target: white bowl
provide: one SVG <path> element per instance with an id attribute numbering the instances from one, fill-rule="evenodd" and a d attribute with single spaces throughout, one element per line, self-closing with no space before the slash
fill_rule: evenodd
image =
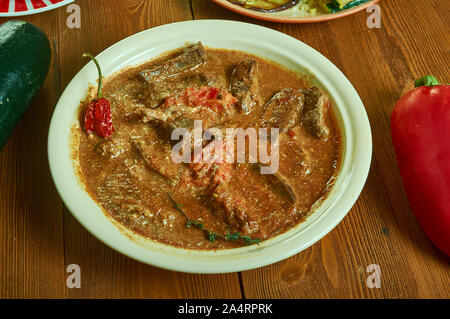
<path id="1" fill-rule="evenodd" d="M 77 74 L 64 91 L 55 109 L 50 127 L 48 141 L 48 153 L 51 172 L 58 191 L 66 205 L 76 219 L 90 232 L 108 246 L 132 258 L 148 264 L 171 270 L 194 273 L 221 273 L 241 271 L 261 267 L 289 257 L 307 248 L 322 238 L 341 221 L 356 201 L 365 183 L 371 162 L 372 142 L 369 121 L 361 100 L 352 85 L 336 66 L 318 52 L 300 41 L 274 30 L 246 23 L 220 20 L 199 20 L 171 24 L 147 30 L 127 38 L 110 47 L 97 57 L 106 76 L 127 66 L 139 64 L 166 51 L 200 41 L 209 47 L 241 50 L 273 60 L 293 70 L 312 73 L 315 77 L 314 84 L 328 91 L 334 101 L 334 108 L 343 134 L 343 153 L 342 166 L 329 196 L 316 207 L 306 221 L 284 233 L 260 244 L 240 248 L 216 251 L 202 251 L 177 248 L 146 239 L 128 230 L 107 216 L 85 190 L 77 177 L 71 157 L 72 153 L 70 141 L 71 127 L 77 122 L 76 113 L 81 100 L 85 98 L 89 83 L 97 83 L 97 70 L 91 61 Z"/>

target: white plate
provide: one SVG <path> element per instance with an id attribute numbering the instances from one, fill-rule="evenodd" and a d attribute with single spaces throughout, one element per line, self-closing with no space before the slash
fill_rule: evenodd
<path id="1" fill-rule="evenodd" d="M 77 121 L 75 113 L 87 93 L 88 83 L 96 83 L 97 73 L 94 63 L 90 62 L 77 74 L 64 91 L 55 109 L 49 130 L 48 153 L 51 172 L 58 191 L 69 210 L 84 227 L 105 244 L 130 257 L 145 263 L 172 270 L 195 273 L 220 273 L 242 271 L 267 265 L 294 255 L 318 241 L 338 224 L 355 203 L 365 183 L 371 162 L 372 142 L 369 122 L 363 105 L 357 93 L 345 76 L 327 59 L 309 46 L 282 33 L 263 27 L 239 22 L 219 20 L 199 20 L 171 24 L 147 30 L 126 38 L 104 51 L 97 57 L 106 76 L 127 66 L 139 64 L 166 51 L 200 41 L 209 47 L 241 50 L 279 62 L 290 69 L 315 74 L 315 84 L 327 90 L 333 98 L 337 115 L 343 135 L 343 158 L 342 167 L 330 195 L 319 205 L 305 222 L 283 234 L 257 245 L 218 251 L 199 251 L 176 248 L 146 239 L 133 233 L 106 216 L 96 203 L 84 190 L 78 180 L 71 160 L 70 129 Z"/>
<path id="2" fill-rule="evenodd" d="M 22 16 L 40 13 L 43 12 L 55 9 L 68 4 L 75 0 L 0 0 L 0 17 L 5 17 Z"/>

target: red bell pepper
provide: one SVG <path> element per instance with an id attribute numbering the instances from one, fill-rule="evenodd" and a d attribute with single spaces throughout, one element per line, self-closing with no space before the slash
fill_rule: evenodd
<path id="1" fill-rule="evenodd" d="M 433 243 L 443 251 L 446 255 L 450 256 L 450 85 L 441 85 L 433 76 L 426 76 L 416 81 L 414 90 L 403 96 L 396 104 L 391 117 L 391 128 L 393 145 L 396 153 L 398 165 L 402 178 L 405 191 L 411 207 L 423 229 Z"/>

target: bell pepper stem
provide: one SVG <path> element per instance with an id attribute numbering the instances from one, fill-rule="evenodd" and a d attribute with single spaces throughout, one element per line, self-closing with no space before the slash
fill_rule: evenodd
<path id="1" fill-rule="evenodd" d="M 414 84 L 416 86 L 414 87 L 427 86 L 431 86 L 440 85 L 439 81 L 433 76 L 431 75 L 427 75 L 416 80 Z"/>
<path id="2" fill-rule="evenodd" d="M 97 68 L 99 76 L 97 98 L 101 98 L 103 97 L 102 92 L 102 73 L 101 68 L 96 58 L 92 55 L 88 53 L 85 53 L 81 56 L 84 58 L 88 58 L 92 60 L 95 64 Z"/>

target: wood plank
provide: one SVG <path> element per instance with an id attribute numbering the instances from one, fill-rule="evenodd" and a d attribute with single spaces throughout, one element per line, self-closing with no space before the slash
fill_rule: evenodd
<path id="1" fill-rule="evenodd" d="M 437 250 L 423 233 L 409 208 L 402 186 L 390 140 L 389 117 L 396 100 L 412 88 L 412 80 L 429 72 L 446 82 L 450 76 L 448 57 L 450 46 L 448 27 L 449 9 L 446 0 L 431 0 L 425 3 L 402 0 L 382 0 L 383 27 L 379 30 L 369 30 L 366 25 L 367 13 L 362 12 L 336 21 L 306 25 L 280 24 L 256 20 L 236 14 L 205 0 L 157 0 L 147 1 L 125 0 L 113 4 L 107 0 L 78 0 L 81 10 L 82 22 L 81 29 L 70 29 L 65 25 L 68 14 L 64 8 L 20 19 L 32 22 L 44 30 L 52 41 L 54 56 L 50 72 L 45 84 L 9 142 L 0 153 L 0 298 L 241 298 L 407 298 L 450 298 L 450 259 Z M 365 105 L 372 125 L 374 148 L 372 167 L 367 184 L 359 200 L 342 223 L 318 243 L 299 254 L 276 264 L 241 274 L 243 289 L 241 293 L 238 274 L 216 275 L 190 275 L 163 270 L 134 261 L 105 246 L 92 236 L 65 210 L 52 182 L 47 164 L 46 139 L 52 111 L 62 90 L 86 62 L 79 56 L 86 51 L 96 54 L 125 37 L 154 26 L 193 18 L 200 19 L 229 19 L 259 24 L 284 32 L 308 44 L 325 55 L 343 71 L 358 91 Z M 82 289 L 67 289 L 65 266 L 76 263 L 81 266 Z M 382 289 L 366 288 L 366 266 L 377 263 L 381 267 Z"/>
<path id="2" fill-rule="evenodd" d="M 48 129 L 53 109 L 59 96 L 58 60 L 55 56 L 55 48 L 58 42 L 58 34 L 55 28 L 55 22 L 58 18 L 56 12 L 52 11 L 39 15 L 20 18 L 38 26 L 46 33 L 54 49 L 51 67 L 45 83 L 7 144 L 0 153 L 0 288 L 0 298 L 61 298 L 65 296 L 63 285 L 65 281 L 64 266 L 63 226 L 62 203 L 55 189 L 49 172 L 47 156 L 47 139 Z M 8 20 L 2 17 L 0 24 Z"/>
<path id="3" fill-rule="evenodd" d="M 381 187 L 385 188 L 391 205 L 391 210 L 379 210 L 379 214 L 392 225 L 391 239 L 397 246 L 395 250 L 390 249 L 388 255 L 400 255 L 406 264 L 401 269 L 409 269 L 394 281 L 399 291 L 402 286 L 417 286 L 417 291 L 411 297 L 429 298 L 437 297 L 446 298 L 449 293 L 449 276 L 448 259 L 428 240 L 411 212 L 403 190 L 399 173 L 397 169 L 394 151 L 391 144 L 389 122 L 392 108 L 399 97 L 412 89 L 414 80 L 425 74 L 432 73 L 442 79 L 448 78 L 450 74 L 448 64 L 449 42 L 445 40 L 445 35 L 438 30 L 445 27 L 445 21 L 439 18 L 437 7 L 431 6 L 423 6 L 418 3 L 387 1 L 383 3 L 383 27 L 379 30 L 367 31 L 358 37 L 364 39 L 363 48 L 367 55 L 355 55 L 350 58 L 343 59 L 351 81 L 355 84 L 362 97 L 368 111 L 374 137 L 374 160 L 379 168 L 378 173 L 381 179 Z M 357 39 L 350 37 L 342 37 L 336 42 L 339 52 L 349 51 Z M 424 22 L 431 20 L 435 23 L 426 31 L 420 29 Z M 440 6 L 440 10 L 445 10 L 444 1 L 434 1 L 434 4 Z M 342 31 L 347 34 L 352 31 L 348 24 Z M 398 265 L 395 260 L 391 260 L 391 267 Z M 436 46 L 436 43 L 447 43 L 447 46 Z M 416 74 L 415 69 L 422 69 Z M 345 52 L 347 57 L 351 52 Z M 429 57 L 424 61 L 423 56 Z M 338 35 L 334 32 L 336 40 Z M 376 254 L 382 254 L 381 250 Z"/>
<path id="4" fill-rule="evenodd" d="M 66 264 L 79 264 L 82 274 L 82 289 L 65 289 L 70 298 L 241 298 L 238 274 L 218 275 L 195 275 L 172 272 L 145 265 L 125 257 L 102 244 L 90 234 L 66 211 L 64 215 L 65 233 L 65 248 Z M 86 51 L 97 54 L 118 41 L 128 36 L 151 27 L 172 22 L 191 19 L 191 9 L 188 1 L 170 1 L 163 0 L 142 2 L 132 0 L 116 2 L 112 6 L 110 1 L 76 1 L 81 6 L 82 20 L 81 29 L 68 29 L 61 25 L 59 49 L 60 47 L 61 82 L 63 88 L 87 61 L 81 59 L 81 53 Z M 60 19 L 62 23 L 67 14 L 60 11 Z"/>
<path id="5" fill-rule="evenodd" d="M 224 18 L 260 24 L 286 33 L 306 43 L 324 54 L 344 72 L 360 94 L 367 110 L 372 127 L 374 142 L 374 152 L 372 168 L 367 184 L 359 200 L 344 221 L 321 241 L 298 255 L 271 266 L 242 273 L 244 293 L 247 298 L 435 298 L 448 298 L 450 294 L 449 259 L 436 249 L 423 233 L 409 208 L 402 186 L 390 140 L 389 117 L 394 104 L 399 97 L 411 89 L 415 78 L 428 73 L 433 73 L 441 79 L 449 79 L 448 57 L 449 49 L 448 34 L 441 31 L 446 29 L 445 13 L 448 9 L 444 1 L 436 0 L 425 6 L 417 2 L 383 0 L 382 5 L 383 28 L 372 30 L 366 26 L 367 13 L 362 12 L 342 19 L 318 24 L 300 25 L 285 25 L 259 21 L 237 15 L 209 2 L 193 0 L 194 18 Z M 370 289 L 366 287 L 366 267 L 371 264 L 379 264 L 382 272 L 382 289 Z"/>

